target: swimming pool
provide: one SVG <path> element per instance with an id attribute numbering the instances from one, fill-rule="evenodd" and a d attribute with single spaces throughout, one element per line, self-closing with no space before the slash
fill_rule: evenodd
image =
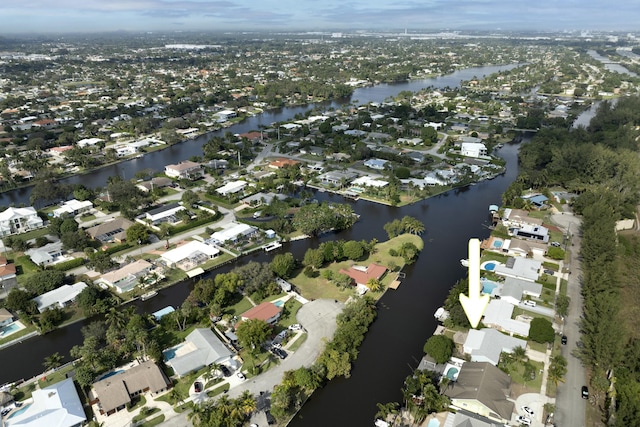
<path id="1" fill-rule="evenodd" d="M 280 307 L 284 306 L 285 302 L 282 300 L 277 300 L 273 302 L 274 305 L 278 307 Z"/>
<path id="2" fill-rule="evenodd" d="M 457 377 L 458 371 L 460 370 L 456 369 L 458 368 L 452 367 L 448 369 L 446 373 L 446 376 L 449 380 L 454 381 Z"/>
<path id="3" fill-rule="evenodd" d="M 2 336 L 6 336 L 16 332 L 21 329 L 19 324 L 15 323 L 17 322 L 12 322 L 12 323 L 0 329 L 2 332 Z"/>
<path id="4" fill-rule="evenodd" d="M 437 419 L 433 418 L 428 422 L 427 427 L 439 427 L 440 425 L 439 421 Z"/>
<path id="5" fill-rule="evenodd" d="M 110 372 L 104 375 L 99 378 L 98 377 L 98 381 L 105 379 L 110 377 L 124 372 L 124 370 L 120 370 L 116 371 Z"/>
<path id="6" fill-rule="evenodd" d="M 166 362 L 176 357 L 176 352 L 181 348 L 183 344 L 182 344 L 180 345 L 179 345 L 164 351 L 163 354 Z"/>
<path id="7" fill-rule="evenodd" d="M 503 241 L 501 240 L 493 240 L 493 247 L 497 249 L 501 248 L 503 244 Z"/>
<path id="8" fill-rule="evenodd" d="M 488 262 L 484 264 L 483 268 L 488 271 L 493 271 L 495 269 L 496 265 L 494 262 Z"/>
<path id="9" fill-rule="evenodd" d="M 23 407 L 14 412 L 8 416 L 8 419 L 21 414 L 25 412 L 31 405 L 31 403 L 24 405 Z"/>
<path id="10" fill-rule="evenodd" d="M 493 291 L 498 285 L 494 282 L 485 279 L 481 279 L 482 288 L 482 292 L 486 294 L 491 294 Z"/>

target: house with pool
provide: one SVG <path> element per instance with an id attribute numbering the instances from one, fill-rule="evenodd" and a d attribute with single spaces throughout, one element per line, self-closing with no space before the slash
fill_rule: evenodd
<path id="1" fill-rule="evenodd" d="M 163 352 L 165 363 L 173 369 L 176 375 L 181 377 L 207 366 L 215 364 L 222 364 L 230 362 L 234 354 L 216 335 L 210 328 L 197 328 L 185 338 L 184 342 L 168 349 Z"/>
<path id="2" fill-rule="evenodd" d="M 542 262 L 541 261 L 520 257 L 509 257 L 504 264 L 499 263 L 492 261 L 484 263 L 481 267 L 486 270 L 492 271 L 497 274 L 504 277 L 510 277 L 530 282 L 534 282 L 538 279 L 540 270 L 542 266 Z"/>

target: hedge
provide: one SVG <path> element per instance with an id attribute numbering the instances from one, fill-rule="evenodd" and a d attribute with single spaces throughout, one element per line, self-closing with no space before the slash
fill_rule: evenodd
<path id="1" fill-rule="evenodd" d="M 216 220 L 222 215 L 219 212 L 215 215 L 205 216 L 205 217 L 194 220 L 187 223 L 176 226 L 170 228 L 170 234 L 173 235 L 178 234 L 191 229 L 207 224 Z"/>
<path id="2" fill-rule="evenodd" d="M 56 270 L 61 271 L 65 271 L 81 266 L 86 262 L 85 258 L 76 258 L 71 260 L 59 263 L 54 265 L 53 268 Z"/>
<path id="3" fill-rule="evenodd" d="M 124 243 L 117 245 L 108 248 L 103 252 L 105 252 L 110 255 L 114 253 L 122 251 L 128 249 L 132 247 L 132 245 L 128 243 Z"/>

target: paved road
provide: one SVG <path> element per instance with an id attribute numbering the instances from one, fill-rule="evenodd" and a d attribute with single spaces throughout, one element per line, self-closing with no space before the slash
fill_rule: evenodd
<path id="1" fill-rule="evenodd" d="M 248 390 L 256 396 L 262 391 L 270 392 L 275 385 L 279 384 L 285 371 L 294 370 L 302 366 L 310 366 L 317 358 L 324 347 L 325 339 L 331 339 L 337 326 L 336 317 L 344 307 L 342 303 L 331 300 L 322 299 L 309 302 L 301 307 L 297 314 L 297 320 L 307 331 L 308 336 L 304 343 L 277 366 L 260 375 L 241 382 L 234 378 L 231 383 L 232 387 L 227 394 L 232 398 L 239 396 L 243 391 Z M 160 425 L 167 427 L 183 427 L 193 425 L 187 418 L 187 412 L 174 415 Z M 170 413 L 164 413 L 167 417 L 173 415 Z"/>
<path id="2" fill-rule="evenodd" d="M 557 390 L 556 403 L 555 421 L 558 426 L 569 427 L 585 427 L 586 400 L 581 398 L 581 387 L 587 384 L 585 370 L 580 360 L 570 354 L 577 349 L 577 343 L 580 337 L 579 321 L 582 315 L 581 277 L 582 273 L 578 256 L 581 240 L 579 235 L 580 219 L 569 213 L 553 215 L 553 221 L 565 230 L 570 232 L 572 239 L 566 244 L 571 252 L 569 268 L 571 272 L 568 281 L 568 295 L 571 299 L 569 314 L 565 320 L 563 333 L 568 337 L 568 344 L 563 346 L 562 353 L 567 360 L 567 373 L 565 377 L 565 383 L 560 383 Z"/>

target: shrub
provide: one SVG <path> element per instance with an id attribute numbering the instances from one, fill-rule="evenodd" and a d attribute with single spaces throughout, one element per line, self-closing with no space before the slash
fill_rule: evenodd
<path id="1" fill-rule="evenodd" d="M 71 269 L 76 268 L 84 264 L 86 259 L 82 258 L 76 258 L 71 260 L 59 263 L 54 265 L 53 267 L 55 270 L 62 271 L 66 271 Z"/>

